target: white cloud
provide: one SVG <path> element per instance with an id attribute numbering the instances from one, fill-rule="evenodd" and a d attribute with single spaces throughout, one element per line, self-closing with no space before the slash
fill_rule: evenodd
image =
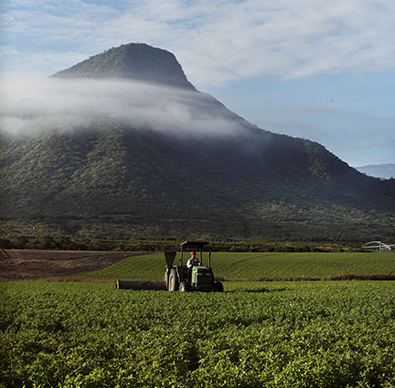
<path id="1" fill-rule="evenodd" d="M 205 85 L 222 84 L 235 80 L 266 74 L 289 78 L 306 77 L 316 74 L 347 71 L 352 72 L 392 71 L 395 65 L 395 9 L 391 0 L 372 1 L 368 0 L 306 0 L 298 1 L 284 0 L 206 1 L 158 0 L 109 2 L 103 6 L 78 0 L 56 3 L 50 0 L 30 1 L 11 0 L 5 10 L 5 41 L 14 41 L 14 46 L 26 62 L 25 68 L 37 62 L 30 63 L 30 52 L 34 50 L 48 56 L 48 52 L 71 53 L 69 59 L 64 55 L 62 68 L 72 66 L 76 53 L 88 56 L 123 43 L 138 41 L 168 49 L 175 53 L 192 82 L 200 88 Z M 49 64 L 43 68 L 50 74 L 60 69 Z"/>
<path id="2" fill-rule="evenodd" d="M 206 94 L 156 86 L 150 84 L 127 81 L 68 80 L 50 78 L 29 80 L 19 78 L 18 80 L 8 80 L 2 86 L 0 110 L 0 128 L 3 133 L 35 135 L 44 131 L 56 129 L 61 130 L 69 130 L 90 128 L 113 121 L 140 129 L 146 128 L 182 136 L 199 136 L 235 135 L 244 130 L 233 114 L 226 110 L 211 97 Z"/>

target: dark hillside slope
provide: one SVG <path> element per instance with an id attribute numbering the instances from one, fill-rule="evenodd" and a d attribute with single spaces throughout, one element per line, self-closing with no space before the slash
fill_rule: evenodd
<path id="1" fill-rule="evenodd" d="M 360 174 L 317 143 L 261 130 L 228 110 L 211 96 L 195 91 L 183 91 L 181 96 L 177 87 L 167 94 L 170 105 L 161 110 L 163 123 L 154 128 L 149 126 L 149 120 L 143 125 L 134 125 L 132 116 L 128 122 L 100 117 L 88 127 L 65 130 L 45 127 L 40 135 L 20 137 L 1 134 L 0 178 L 2 183 L 2 206 L 1 211 L 3 235 L 20 234 L 67 234 L 104 237 L 178 237 L 286 239 L 391 238 L 394 232 L 395 180 L 383 181 Z M 106 65 L 106 54 L 111 53 L 112 61 L 122 63 L 125 46 L 84 61 L 87 72 L 107 68 L 104 78 L 112 74 L 113 64 Z M 127 44 L 127 52 L 142 48 L 146 56 L 155 62 L 161 58 L 161 50 Z M 181 98 L 184 106 L 176 105 L 180 116 L 188 116 L 188 121 L 168 121 L 168 113 Z M 77 65 L 59 74 L 65 77 L 80 77 L 82 73 L 75 73 Z M 179 67 L 178 79 L 185 77 Z M 149 107 L 142 105 L 141 110 L 150 112 Z"/>
<path id="2" fill-rule="evenodd" d="M 53 77 L 62 78 L 86 78 L 109 79 L 130 79 L 157 83 L 191 90 L 195 90 L 194 86 L 188 81 L 180 65 L 173 54 L 165 50 L 149 46 L 145 44 L 137 44 L 132 43 L 113 48 L 101 54 L 95 55 L 84 61 L 75 65 L 68 69 L 56 73 Z"/>
<path id="3" fill-rule="evenodd" d="M 340 161 L 318 144 L 303 140 L 274 136 L 267 148 L 267 133 L 260 140 L 258 132 L 249 151 L 239 145 L 240 139 L 230 138 L 226 140 L 194 142 L 175 140 L 173 136 L 128 128 L 115 129 L 111 131 L 98 129 L 83 133 L 52 133 L 39 138 L 7 141 L 2 181 L 7 182 L 6 195 L 8 200 L 3 211 L 4 217 L 58 220 L 91 219 L 102 222 L 123 222 L 131 234 L 137 229 L 145 228 L 148 235 L 152 233 L 178 235 L 184 230 L 191 234 L 208 233 L 215 236 L 248 237 L 308 237 L 333 233 L 333 218 L 322 220 L 322 209 L 339 209 L 339 214 L 332 213 L 340 224 L 349 222 L 350 209 L 365 211 L 392 211 L 391 189 L 378 184 L 388 183 L 363 176 Z M 305 224 L 307 220 L 322 223 L 314 228 Z M 377 198 L 382 199 L 373 207 Z M 313 214 L 320 208 L 321 213 Z M 273 230 L 273 222 L 278 230 Z"/>

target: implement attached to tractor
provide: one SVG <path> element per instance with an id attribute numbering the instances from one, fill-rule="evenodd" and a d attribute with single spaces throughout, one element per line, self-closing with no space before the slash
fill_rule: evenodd
<path id="1" fill-rule="evenodd" d="M 223 283 L 214 281 L 214 275 L 211 266 L 211 250 L 208 254 L 208 262 L 207 266 L 200 265 L 192 267 L 191 272 L 186 265 L 183 265 L 183 253 L 187 250 L 195 250 L 199 252 L 199 257 L 200 263 L 203 263 L 203 247 L 208 244 L 208 242 L 196 241 L 186 241 L 181 244 L 180 260 L 179 265 L 172 265 L 176 256 L 176 251 L 169 251 L 165 252 L 166 262 L 167 263 L 165 277 L 166 287 L 168 291 L 178 291 L 182 292 L 191 291 L 212 291 L 223 292 Z"/>

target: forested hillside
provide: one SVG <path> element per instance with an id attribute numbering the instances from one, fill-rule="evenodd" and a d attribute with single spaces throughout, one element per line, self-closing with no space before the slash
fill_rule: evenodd
<path id="1" fill-rule="evenodd" d="M 2 181 L 7 183 L 4 192 L 6 201 L 1 214 L 8 219 L 29 219 L 34 224 L 39 220 L 54 223 L 66 232 L 94 234 L 95 228 L 108 224 L 102 231 L 100 227 L 97 233 L 113 235 L 123 225 L 122 235 L 138 233 L 169 236 L 187 233 L 227 237 L 281 237 L 292 238 L 336 236 L 360 232 L 353 223 L 372 222 L 370 211 L 392 212 L 390 181 L 382 181 L 362 176 L 315 143 L 283 137 L 278 145 L 260 150 L 258 134 L 248 153 L 235 139 L 215 143 L 175 140 L 172 136 L 127 128 L 105 129 L 81 133 L 63 133 L 55 132 L 33 139 L 7 139 L 4 143 Z M 382 198 L 376 205 L 375 198 Z"/>
<path id="2" fill-rule="evenodd" d="M 156 83 L 191 90 L 195 90 L 194 86 L 188 81 L 180 65 L 173 54 L 167 51 L 152 47 L 145 44 L 129 44 L 114 48 L 103 53 L 91 57 L 87 60 L 75 65 L 68 69 L 56 73 L 54 77 L 67 79 L 74 78 L 118 79 L 131 79 Z"/>

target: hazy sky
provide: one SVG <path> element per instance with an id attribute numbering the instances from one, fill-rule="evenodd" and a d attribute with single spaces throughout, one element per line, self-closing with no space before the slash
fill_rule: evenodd
<path id="1" fill-rule="evenodd" d="M 236 113 L 264 129 L 317 141 L 352 166 L 388 163 L 395 163 L 395 8 L 392 0 L 367 1 L 363 0 L 236 0 L 232 1 L 198 0 L 139 0 L 135 1 L 117 0 L 10 0 L 1 2 L 1 74 L 4 80 L 11 73 L 50 75 L 112 47 L 131 42 L 142 42 L 174 52 L 189 80 L 200 90 L 211 94 Z"/>

